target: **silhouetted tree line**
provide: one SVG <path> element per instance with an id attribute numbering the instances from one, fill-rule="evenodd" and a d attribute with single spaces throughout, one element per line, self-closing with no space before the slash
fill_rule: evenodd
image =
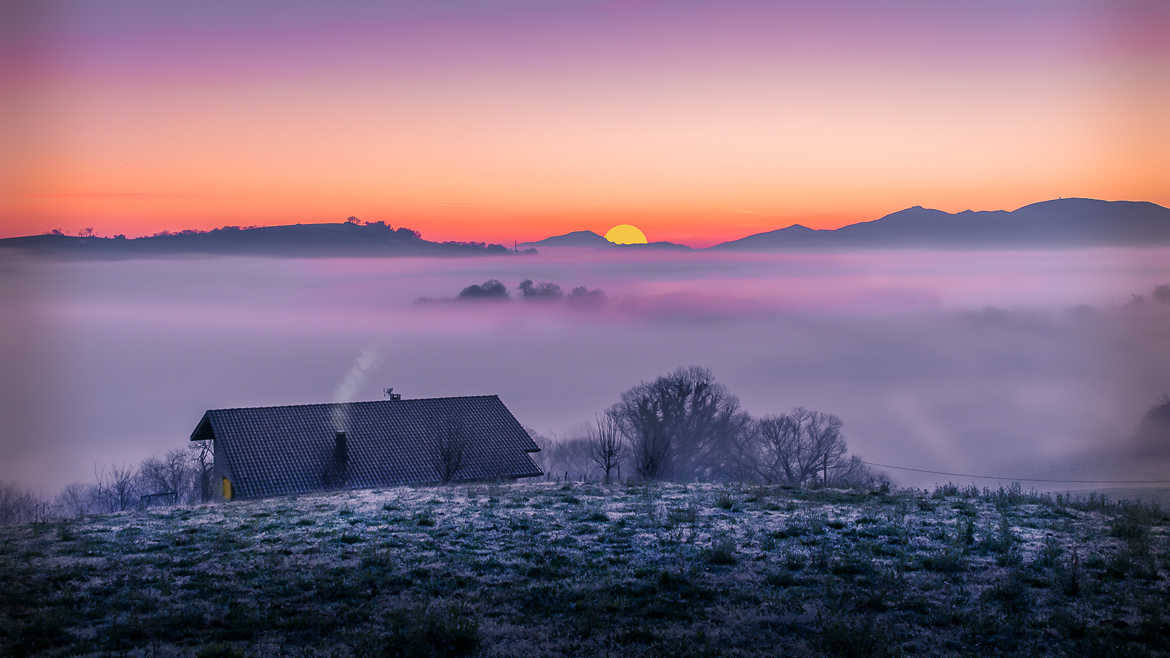
<path id="1" fill-rule="evenodd" d="M 567 301 L 570 305 L 594 307 L 605 303 L 606 295 L 602 289 L 590 289 L 584 286 L 573 287 L 567 296 L 558 284 L 551 282 L 535 282 L 529 278 L 518 284 L 517 289 L 520 299 L 527 301 Z M 509 301 L 513 298 L 507 286 L 497 279 L 490 279 L 482 283 L 470 285 L 462 289 L 455 299 L 459 301 Z M 425 298 L 418 301 L 432 301 Z"/>
<path id="2" fill-rule="evenodd" d="M 138 252 L 181 253 L 240 253 L 328 255 L 452 255 L 507 254 L 516 252 L 498 244 L 490 244 L 480 241 L 456 241 L 434 242 L 425 240 L 418 231 L 404 227 L 393 227 L 382 221 L 364 221 L 350 216 L 342 223 L 316 223 L 266 227 L 227 225 L 209 230 L 160 231 L 149 236 L 131 239 L 119 234 L 113 238 L 98 236 L 91 227 L 83 229 L 75 236 L 68 236 L 59 229 L 52 229 L 51 237 L 76 239 L 22 240 L 11 245 L 20 248 L 56 251 L 60 253 L 83 253 L 89 256 Z M 518 253 L 535 253 L 534 249 Z"/>
<path id="3" fill-rule="evenodd" d="M 585 435 L 558 442 L 537 435 L 533 437 L 543 450 L 537 455 L 549 476 L 592 474 L 607 482 L 623 470 L 631 477 L 650 480 L 701 481 L 747 481 L 798 486 L 866 486 L 883 480 L 855 457 L 849 455 L 840 417 L 799 407 L 786 413 L 754 419 L 739 407 L 739 401 L 703 367 L 683 368 L 631 388 L 622 394 L 619 401 L 604 413 Z"/>
<path id="4" fill-rule="evenodd" d="M 213 461 L 210 442 L 192 442 L 187 449 L 174 449 L 162 455 L 148 458 L 137 466 L 113 465 L 106 469 L 95 469 L 94 482 L 69 484 L 52 500 L 7 484 L 0 486 L 0 524 L 43 521 L 54 518 L 73 517 L 96 513 L 109 513 L 162 504 L 196 504 L 210 499 Z"/>

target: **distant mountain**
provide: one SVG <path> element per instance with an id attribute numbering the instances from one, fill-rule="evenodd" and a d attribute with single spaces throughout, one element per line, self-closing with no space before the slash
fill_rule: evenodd
<path id="1" fill-rule="evenodd" d="M 530 247 L 598 247 L 607 248 L 615 245 L 593 231 L 580 230 L 560 235 L 553 236 L 536 241 L 523 243 L 519 246 Z"/>
<path id="2" fill-rule="evenodd" d="M 1150 202 L 1113 201 L 1079 198 L 1067 198 L 1034 203 L 1012 211 L 967 211 L 951 213 L 916 206 L 893 213 L 876 220 L 848 225 L 834 230 L 815 230 L 799 225 L 752 235 L 710 247 L 717 250 L 736 250 L 853 247 L 937 247 L 1118 245 L 1170 244 L 1170 209 Z"/>
<path id="3" fill-rule="evenodd" d="M 70 236 L 55 234 L 0 239 L 0 248 L 13 248 L 40 255 L 89 258 L 123 258 L 180 255 L 250 255 L 312 257 L 369 256 L 468 256 L 514 253 L 503 246 L 476 242 L 435 242 L 422 239 L 417 232 L 407 228 L 393 228 L 381 222 L 363 224 L 346 222 L 305 224 L 249 228 L 227 227 L 204 232 L 186 231 L 131 239 Z"/>
<path id="4" fill-rule="evenodd" d="M 644 249 L 691 250 L 689 246 L 667 242 L 652 242 L 644 244 L 618 244 L 611 242 L 604 237 L 592 231 L 580 230 L 561 235 L 553 236 L 538 241 L 522 243 L 518 246 L 525 247 L 569 247 L 611 249 L 615 248 L 635 250 Z"/>

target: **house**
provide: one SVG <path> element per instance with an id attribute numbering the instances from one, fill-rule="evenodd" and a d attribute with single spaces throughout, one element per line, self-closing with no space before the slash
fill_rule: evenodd
<path id="1" fill-rule="evenodd" d="M 498 397 L 492 395 L 225 409 L 207 410 L 189 438 L 193 441 L 212 441 L 214 458 L 212 488 L 217 497 L 224 500 L 308 493 L 327 490 L 382 487 L 410 484 L 510 479 L 543 475 L 528 454 L 540 449 Z"/>

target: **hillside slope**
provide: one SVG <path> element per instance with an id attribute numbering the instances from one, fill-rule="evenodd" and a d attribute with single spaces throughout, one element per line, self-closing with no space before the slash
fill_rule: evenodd
<path id="1" fill-rule="evenodd" d="M 150 653 L 169 654 L 498 655 L 922 654 L 927 655 L 1006 653 L 1130 655 L 1170 651 L 1170 626 L 1162 612 L 1170 586 L 1170 517 L 1147 508 L 1067 503 L 1006 490 L 993 494 L 947 489 L 926 493 L 804 492 L 775 488 L 708 485 L 570 485 L 530 483 L 352 492 L 102 516 L 68 522 L 0 528 L 0 654 Z"/>

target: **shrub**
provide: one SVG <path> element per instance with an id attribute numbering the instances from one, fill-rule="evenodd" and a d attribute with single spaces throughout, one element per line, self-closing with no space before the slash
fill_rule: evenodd
<path id="1" fill-rule="evenodd" d="M 243 658 L 244 654 L 239 650 L 226 643 L 218 642 L 206 645 L 199 649 L 194 655 L 198 658 Z"/>
<path id="2" fill-rule="evenodd" d="M 765 583 L 773 587 L 789 587 L 801 584 L 800 579 L 788 571 L 781 571 L 768 574 L 765 578 Z"/>
<path id="3" fill-rule="evenodd" d="M 949 484 L 937 486 L 931 495 L 932 498 L 937 499 L 942 499 L 948 497 L 958 496 L 960 492 L 959 488 L 954 483 L 947 483 Z"/>
<path id="4" fill-rule="evenodd" d="M 874 570 L 872 562 L 863 558 L 856 556 L 850 556 L 832 560 L 830 563 L 830 572 L 838 576 L 856 576 L 870 573 Z"/>
<path id="5" fill-rule="evenodd" d="M 972 546 L 975 542 L 975 526 L 974 521 L 970 518 L 965 518 L 959 522 L 958 534 L 957 538 L 960 545 L 965 546 Z"/>
<path id="6" fill-rule="evenodd" d="M 962 552 L 953 548 L 951 549 L 945 549 L 928 556 L 923 561 L 923 566 L 929 570 L 944 573 L 960 573 L 966 569 L 966 559 Z"/>
<path id="7" fill-rule="evenodd" d="M 595 508 L 588 513 L 584 518 L 585 521 L 590 522 L 605 522 L 609 521 L 608 515 L 600 509 Z"/>
<path id="8" fill-rule="evenodd" d="M 714 565 L 734 565 L 737 561 L 737 547 L 733 538 L 725 537 L 713 543 L 703 554 L 704 557 L 707 562 Z"/>
<path id="9" fill-rule="evenodd" d="M 1128 540 L 1145 540 L 1149 535 L 1149 529 L 1137 515 L 1125 513 L 1113 518 L 1110 525 L 1110 536 Z"/>
<path id="10" fill-rule="evenodd" d="M 735 505 L 735 500 L 726 492 L 720 492 L 716 499 L 715 503 L 718 508 L 730 511 L 734 509 Z"/>
<path id="11" fill-rule="evenodd" d="M 1109 560 L 1106 566 L 1106 575 L 1115 579 L 1125 579 L 1133 569 L 1133 561 L 1129 551 L 1119 551 Z"/>
<path id="12" fill-rule="evenodd" d="M 760 547 L 762 551 L 769 552 L 775 549 L 777 544 L 777 539 L 773 534 L 769 533 L 760 540 Z"/>
<path id="13" fill-rule="evenodd" d="M 839 611 L 834 611 L 833 616 L 826 617 L 824 612 L 818 614 L 819 627 L 818 648 L 823 655 L 842 656 L 878 656 L 891 655 L 894 651 L 897 641 L 892 629 L 886 625 L 876 621 L 876 617 L 871 614 L 861 616 L 845 614 Z"/>
<path id="14" fill-rule="evenodd" d="M 993 601 L 1001 605 L 1006 613 L 1015 615 L 1024 612 L 1031 606 L 1031 599 L 1026 579 L 1020 571 L 1016 570 L 984 592 L 983 596 L 986 600 Z"/>
<path id="15" fill-rule="evenodd" d="M 784 565 L 788 570 L 795 571 L 802 569 L 806 563 L 805 557 L 799 553 L 790 552 L 785 556 Z"/>
<path id="16" fill-rule="evenodd" d="M 672 527 L 681 524 L 693 524 L 697 521 L 698 511 L 693 505 L 688 507 L 674 508 L 669 509 L 667 515 L 668 524 Z"/>
<path id="17" fill-rule="evenodd" d="M 75 540 L 77 536 L 70 523 L 65 522 L 57 524 L 57 539 L 61 542 L 70 542 Z"/>
<path id="18" fill-rule="evenodd" d="M 1076 597 L 1081 591 L 1081 565 L 1079 555 L 1075 547 L 1068 561 L 1066 562 L 1058 579 L 1060 588 L 1066 596 Z"/>
<path id="19" fill-rule="evenodd" d="M 1057 565 L 1063 553 L 1063 549 L 1052 535 L 1047 535 L 1044 540 L 1035 560 L 1035 565 L 1042 567 L 1052 567 Z"/>
<path id="20" fill-rule="evenodd" d="M 450 657 L 471 655 L 479 649 L 481 642 L 479 620 L 465 604 L 430 606 L 420 615 L 415 611 L 399 611 L 392 616 L 392 633 L 383 649 L 383 655 L 415 657 L 432 656 Z"/>

